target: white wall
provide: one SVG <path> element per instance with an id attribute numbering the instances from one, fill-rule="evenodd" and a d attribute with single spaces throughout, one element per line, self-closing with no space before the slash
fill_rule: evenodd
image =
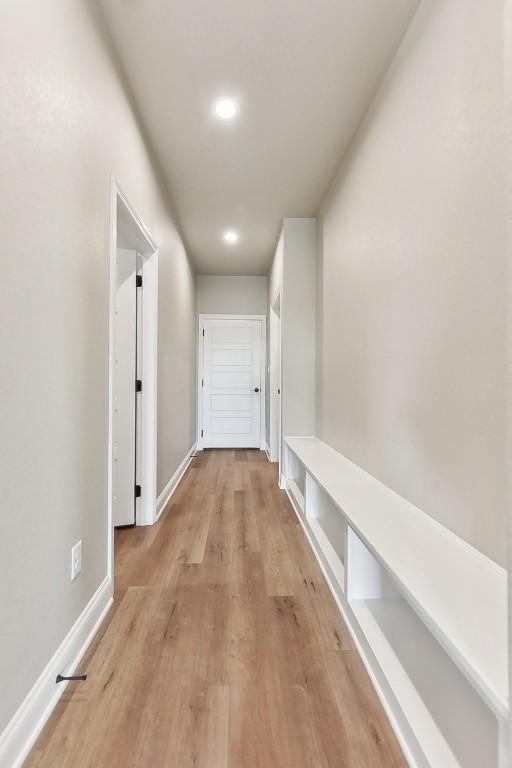
<path id="1" fill-rule="evenodd" d="M 184 246 L 177 231 L 173 229 L 169 232 L 168 253 L 172 258 L 159 259 L 158 374 L 158 449 L 157 472 L 157 496 L 161 493 L 195 441 L 196 387 L 196 356 L 197 338 L 195 308 L 196 299 L 195 288 L 195 276 L 190 266 Z"/>
<path id="2" fill-rule="evenodd" d="M 269 304 L 274 305 L 278 296 L 280 297 L 281 366 L 281 409 L 282 437 L 311 435 L 315 434 L 316 378 L 315 374 L 316 280 L 317 233 L 316 218 L 289 217 L 284 219 L 281 233 L 270 270 L 269 289 Z M 267 369 L 267 437 L 270 433 L 270 375 Z M 270 346 L 268 332 L 266 345 Z M 270 325 L 268 321 L 267 332 Z"/>
<path id="3" fill-rule="evenodd" d="M 320 236 L 323 266 L 319 272 L 317 428 L 322 438 L 500 563 L 505 561 L 506 466 L 505 461 L 506 263 L 503 110 L 503 13 L 501 0 L 452 0 L 447 3 L 423 0 L 322 209 Z"/>
<path id="4" fill-rule="evenodd" d="M 87 7 L 83 0 L 3 1 L 0 31 L 0 90 L 3 106 L 0 124 L 1 272 L 2 295 L 0 306 L 2 373 L 0 380 L 0 487 L 2 530 L 0 538 L 0 681 L 0 733 L 106 574 L 108 290 L 108 213 L 110 173 L 114 174 L 154 236 L 160 250 L 159 323 L 159 488 L 165 484 L 194 440 L 195 293 L 193 275 L 129 103 Z M 83 539 L 83 571 L 74 583 L 69 578 L 71 545 Z"/>
<path id="5" fill-rule="evenodd" d="M 283 437 L 315 435 L 315 365 L 316 361 L 315 344 L 316 245 L 317 223 L 315 218 L 285 218 L 283 226 L 281 317 L 281 389 L 282 427 Z"/>
<path id="6" fill-rule="evenodd" d="M 283 277 L 283 232 L 281 232 L 276 248 L 270 271 L 269 280 L 269 306 L 275 303 L 277 297 L 281 290 Z"/>
<path id="7" fill-rule="evenodd" d="M 198 314 L 254 314 L 267 315 L 267 276 L 224 276 L 198 275 L 196 280 L 197 290 L 197 300 L 196 305 Z"/>

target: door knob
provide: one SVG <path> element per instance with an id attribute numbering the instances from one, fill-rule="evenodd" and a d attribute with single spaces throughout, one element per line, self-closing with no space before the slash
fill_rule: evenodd
<path id="1" fill-rule="evenodd" d="M 257 386 L 254 390 L 254 392 L 258 393 L 260 391 L 258 387 Z"/>

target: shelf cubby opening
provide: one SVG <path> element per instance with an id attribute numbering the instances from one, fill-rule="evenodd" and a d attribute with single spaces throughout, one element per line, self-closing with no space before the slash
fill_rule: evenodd
<path id="1" fill-rule="evenodd" d="M 306 472 L 303 464 L 298 459 L 293 452 L 287 449 L 287 462 L 286 475 L 288 488 L 294 499 L 301 513 L 305 515 L 305 496 Z"/>
<path id="2" fill-rule="evenodd" d="M 347 554 L 347 593 L 350 607 L 360 629 L 396 699 L 398 705 L 415 736 L 418 754 L 416 758 L 419 764 L 452 768 L 498 768 L 499 764 L 497 745 L 499 740 L 497 719 L 466 678 L 396 587 L 387 573 L 353 531 L 349 528 Z"/>
<path id="3" fill-rule="evenodd" d="M 317 542 L 322 560 L 338 586 L 343 591 L 345 587 L 345 558 L 347 527 L 345 519 L 323 490 L 310 475 L 306 472 L 306 516 L 308 524 Z"/>

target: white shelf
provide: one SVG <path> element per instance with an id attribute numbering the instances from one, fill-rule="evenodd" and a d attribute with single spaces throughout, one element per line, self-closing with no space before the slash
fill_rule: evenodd
<path id="1" fill-rule="evenodd" d="M 319 521 L 315 518 L 308 518 L 307 523 L 315 539 L 327 565 L 330 569 L 334 578 L 341 589 L 344 590 L 345 582 L 345 571 L 343 562 L 339 557 Z"/>
<path id="2" fill-rule="evenodd" d="M 292 495 L 302 514 L 304 514 L 305 510 L 305 504 L 303 492 L 301 490 L 295 480 L 288 480 L 288 488 Z"/>
<path id="3" fill-rule="evenodd" d="M 285 439 L 287 446 L 345 517 L 349 525 L 381 564 L 418 615 L 458 667 L 463 672 L 497 716 L 505 719 L 508 715 L 507 625 L 507 576 L 506 571 L 356 465 L 316 438 L 290 438 Z"/>
<path id="4" fill-rule="evenodd" d="M 403 598 L 383 600 L 351 601 L 350 606 L 387 681 L 429 766 L 446 768 L 480 768 L 497 765 L 497 721 L 467 680 L 452 662 Z"/>

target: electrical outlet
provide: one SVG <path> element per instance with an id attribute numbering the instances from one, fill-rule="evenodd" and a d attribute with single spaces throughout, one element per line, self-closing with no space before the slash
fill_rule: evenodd
<path id="1" fill-rule="evenodd" d="M 82 540 L 80 540 L 72 547 L 71 554 L 71 581 L 75 580 L 78 575 L 81 571 L 82 561 Z"/>

